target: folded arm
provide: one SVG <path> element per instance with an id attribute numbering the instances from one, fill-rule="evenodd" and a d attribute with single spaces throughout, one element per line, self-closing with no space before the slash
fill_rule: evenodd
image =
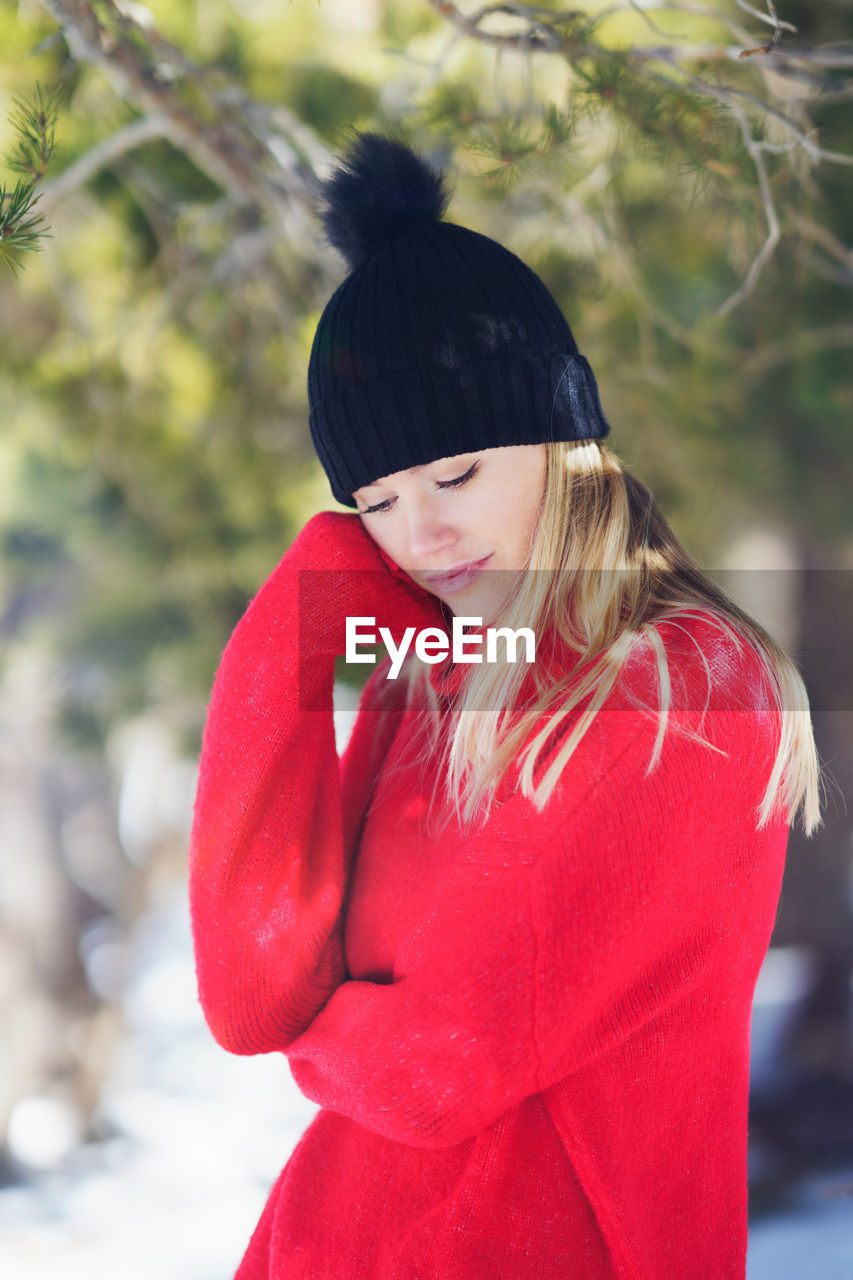
<path id="1" fill-rule="evenodd" d="M 287 1053 L 294 1079 L 308 1098 L 390 1139 L 426 1147 L 450 1145 L 480 1133 L 513 1106 L 596 1060 L 707 981 L 766 949 L 778 890 L 779 859 L 762 853 L 784 850 L 784 832 L 778 827 L 757 838 L 753 814 L 771 745 L 767 723 L 723 713 L 705 723 L 719 749 L 716 753 L 674 728 L 667 734 L 658 766 L 648 775 L 657 732 L 656 720 L 639 710 L 603 710 L 574 755 L 542 814 L 520 795 L 507 801 L 494 841 L 479 837 L 469 856 L 464 849 L 397 962 L 398 979 L 390 984 L 344 981 Z M 763 751 L 755 751 L 756 736 L 768 736 Z"/>
<path id="2" fill-rule="evenodd" d="M 394 626 L 426 617 L 429 598 L 390 573 L 357 517 L 326 513 L 312 519 L 252 602 L 225 650 L 214 686 L 205 730 L 190 848 L 190 905 L 201 1004 L 213 1033 L 225 1047 L 240 1054 L 284 1049 L 310 1022 L 345 976 L 341 911 L 354 849 L 359 809 L 370 783 L 369 773 L 350 770 L 347 794 L 342 798 L 332 712 L 334 657 L 344 649 L 345 616 L 374 612 Z"/>

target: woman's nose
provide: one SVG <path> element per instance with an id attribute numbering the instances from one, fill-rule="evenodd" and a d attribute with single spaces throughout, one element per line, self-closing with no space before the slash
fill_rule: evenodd
<path id="1" fill-rule="evenodd" d="M 445 513 L 440 512 L 427 501 L 413 504 L 407 514 L 408 522 L 407 529 L 410 555 L 414 558 L 427 557 L 435 555 L 454 546 L 458 540 L 458 533 L 454 526 L 447 521 Z"/>

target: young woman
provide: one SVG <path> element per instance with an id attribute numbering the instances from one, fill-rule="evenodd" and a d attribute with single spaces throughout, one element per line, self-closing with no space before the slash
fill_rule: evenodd
<path id="1" fill-rule="evenodd" d="M 322 314 L 308 370 L 312 436 L 337 498 L 358 514 L 322 513 L 308 522 L 235 630 L 216 678 L 204 741 L 191 854 L 191 902 L 201 1002 L 217 1041 L 236 1053 L 283 1051 L 301 1091 L 322 1107 L 278 1179 L 237 1273 L 241 1280 L 742 1280 L 745 1271 L 748 1044 L 752 991 L 773 927 L 789 823 L 799 811 L 807 831 L 818 823 L 817 768 L 805 693 L 793 662 L 690 561 L 646 491 L 601 442 L 608 432 L 593 375 L 543 282 L 496 242 L 440 219 L 447 199 L 438 176 L 399 142 L 362 134 L 324 189 L 326 230 L 353 268 Z M 386 636 L 392 655 L 372 671 L 344 758 L 336 757 L 332 709 L 334 665 L 355 628 Z M 534 661 L 498 643 L 487 662 L 482 631 L 501 626 L 534 633 Z M 463 651 L 441 651 L 454 619 L 480 619 Z"/>

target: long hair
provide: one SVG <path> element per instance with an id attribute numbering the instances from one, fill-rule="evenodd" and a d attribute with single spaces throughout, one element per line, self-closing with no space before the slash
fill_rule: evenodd
<path id="1" fill-rule="evenodd" d="M 547 476 L 540 517 L 531 548 L 529 571 L 521 574 L 500 621 L 503 627 L 530 627 L 538 638 L 553 630 L 578 657 L 569 674 L 551 684 L 534 674 L 535 699 L 516 712 L 526 674 L 523 664 L 493 662 L 475 666 L 453 705 L 448 732 L 440 739 L 435 717 L 422 750 L 434 768 L 436 745 L 444 740 L 444 796 L 463 823 L 487 816 L 498 785 L 511 768 L 518 769 L 517 786 L 541 809 L 618 679 L 634 645 L 641 640 L 651 644 L 657 660 L 661 696 L 658 733 L 650 769 L 659 756 L 667 724 L 671 683 L 665 648 L 657 623 L 701 609 L 738 645 L 750 643 L 768 675 L 781 726 L 777 752 L 756 818 L 758 830 L 783 812 L 792 826 L 797 815 L 807 836 L 820 824 L 819 771 L 806 690 L 796 665 L 771 637 L 704 574 L 675 536 L 646 487 L 622 467 L 613 453 L 597 441 L 547 444 Z M 537 767 L 560 724 L 585 700 L 586 706 L 538 782 L 533 782 Z M 413 665 L 408 672 L 410 697 L 419 681 L 437 706 L 425 674 Z M 533 727 L 548 717 L 531 739 Z"/>

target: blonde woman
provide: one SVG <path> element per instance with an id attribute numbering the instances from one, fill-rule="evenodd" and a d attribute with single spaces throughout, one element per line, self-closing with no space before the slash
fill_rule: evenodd
<path id="1" fill-rule="evenodd" d="M 745 1276 L 748 1041 L 752 992 L 774 923 L 789 823 L 818 824 L 817 767 L 805 692 L 793 662 L 707 579 L 678 542 L 649 495 L 602 442 L 609 432 L 593 374 L 544 284 L 496 242 L 440 219 L 447 199 L 440 177 L 400 142 L 362 134 L 324 188 L 326 230 L 352 268 L 321 316 L 308 369 L 312 437 L 336 497 L 357 514 L 323 513 L 308 522 L 236 628 L 216 678 L 204 741 L 191 855 L 191 902 L 201 1000 L 214 1036 L 234 1053 L 284 1052 L 299 1088 L 321 1108 L 280 1175 L 236 1275 L 242 1280 L 686 1280 Z M 370 637 L 383 637 L 390 655 L 373 670 L 343 759 L 335 753 L 332 696 L 335 659 L 371 660 Z"/>

